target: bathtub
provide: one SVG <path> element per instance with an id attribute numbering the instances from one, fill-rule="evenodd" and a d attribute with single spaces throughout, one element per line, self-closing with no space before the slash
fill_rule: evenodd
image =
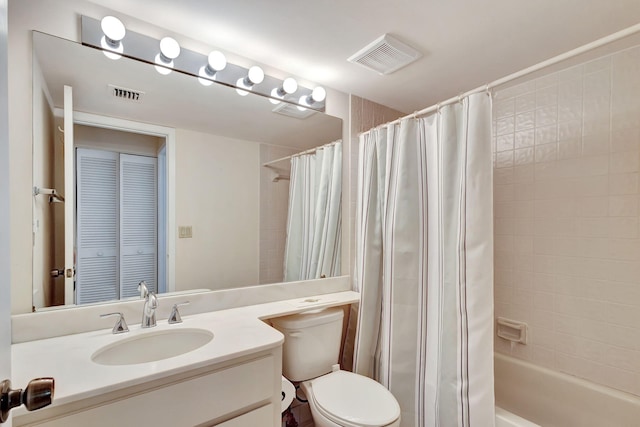
<path id="1" fill-rule="evenodd" d="M 496 427 L 526 426 L 539 425 L 545 427 L 573 427 L 636 426 L 640 425 L 640 397 L 603 386 L 582 379 L 558 372 L 508 356 L 495 353 L 495 364 Z M 504 410 L 511 411 L 536 424 L 509 424 L 509 420 L 501 420 L 499 415 Z M 507 411 L 506 418 L 510 415 Z"/>
<path id="2" fill-rule="evenodd" d="M 495 427 L 541 427 L 537 424 L 535 424 L 504 409 L 496 406 L 495 411 Z"/>

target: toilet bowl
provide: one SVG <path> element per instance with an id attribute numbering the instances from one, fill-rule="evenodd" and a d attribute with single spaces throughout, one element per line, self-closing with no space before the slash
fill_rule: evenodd
<path id="1" fill-rule="evenodd" d="M 387 389 L 372 379 L 345 371 L 338 370 L 315 379 L 303 382 L 301 386 L 309 403 L 316 427 L 395 427 L 400 425 L 400 408 L 395 398 Z"/>
<path id="2" fill-rule="evenodd" d="M 342 334 L 343 310 L 339 308 L 324 309 L 270 320 L 273 326 L 285 335 L 285 341 L 283 347 L 283 375 L 291 381 L 298 382 L 309 403 L 312 416 L 316 427 L 395 427 L 400 425 L 400 406 L 392 394 L 382 385 L 367 377 L 339 369 L 338 361 Z"/>

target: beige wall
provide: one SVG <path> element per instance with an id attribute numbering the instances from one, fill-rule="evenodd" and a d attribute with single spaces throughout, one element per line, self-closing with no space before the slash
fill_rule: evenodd
<path id="1" fill-rule="evenodd" d="M 74 125 L 74 146 L 112 151 L 128 154 L 153 157 L 157 157 L 158 152 L 164 142 L 164 138 L 139 133 L 127 132 L 112 129 L 81 125 Z"/>
<path id="2" fill-rule="evenodd" d="M 71 40 L 80 40 L 79 16 L 83 14 L 98 18 L 114 12 L 86 1 L 76 0 L 10 0 L 9 5 L 9 127 L 11 195 L 10 210 L 11 234 L 10 238 L 11 256 L 12 313 L 23 313 L 31 310 L 32 298 L 31 292 L 33 279 L 32 272 L 31 223 L 32 201 L 32 105 L 30 97 L 23 96 L 32 92 L 32 50 L 31 33 L 34 29 Z M 327 112 L 343 119 L 343 129 L 349 129 L 348 95 L 328 89 Z M 131 17 L 127 17 L 128 28 L 159 38 L 167 34 L 161 27 L 152 25 Z M 211 47 L 192 40 L 185 40 L 184 47 L 204 52 Z M 264 67 L 266 72 L 282 79 L 287 76 L 286 72 Z M 179 268 L 178 273 L 195 274 L 183 266 Z M 187 279 L 189 283 L 199 282 L 201 280 Z M 230 53 L 229 60 L 239 59 Z M 342 264 L 347 267 L 348 262 Z M 177 281 L 181 280 L 179 275 Z"/>
<path id="3" fill-rule="evenodd" d="M 78 16 L 73 9 L 82 10 L 91 13 L 100 13 L 100 8 L 94 5 L 77 1 L 29 1 L 11 0 L 9 4 L 9 68 L 8 72 L 9 88 L 9 129 L 11 194 L 10 192 L 11 252 L 11 305 L 13 313 L 30 312 L 32 304 L 32 250 L 31 246 L 32 200 L 32 108 L 31 98 L 23 96 L 32 92 L 32 53 L 31 30 L 36 29 L 70 39 L 79 40 Z"/>
<path id="4" fill-rule="evenodd" d="M 494 192 L 495 228 L 495 315 L 529 323 L 529 345 L 511 345 L 501 338 L 495 337 L 496 351 L 640 396 L 640 207 L 640 47 L 632 49 L 587 62 L 496 92 L 494 105 L 495 135 Z"/>
<path id="5" fill-rule="evenodd" d="M 54 267 L 54 209 L 60 209 L 61 205 L 51 204 L 47 195 L 33 196 L 33 263 L 34 267 L 33 282 L 33 306 L 40 307 L 53 304 L 55 299 L 56 283 L 63 283 L 63 278 L 53 279 L 49 273 Z M 33 65 L 33 77 L 34 81 L 33 94 L 33 114 L 34 118 L 33 139 L 33 185 L 42 188 L 61 190 L 55 186 L 54 177 L 54 147 L 55 141 L 53 109 L 50 95 L 45 85 L 39 65 L 36 61 Z"/>
<path id="6" fill-rule="evenodd" d="M 182 290 L 208 288 L 217 289 L 254 285 L 259 282 L 259 251 L 260 168 L 258 143 L 238 140 L 186 130 L 176 130 L 176 222 L 178 226 L 192 226 L 193 238 L 176 239 L 176 289 Z"/>

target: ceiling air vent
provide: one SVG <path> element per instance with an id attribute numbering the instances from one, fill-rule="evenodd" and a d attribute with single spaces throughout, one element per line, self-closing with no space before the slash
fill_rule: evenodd
<path id="1" fill-rule="evenodd" d="M 361 65 L 382 75 L 386 75 L 398 70 L 419 59 L 422 55 L 420 52 L 388 34 L 385 34 L 349 58 L 348 61 Z"/>
<path id="2" fill-rule="evenodd" d="M 116 86 L 108 83 L 108 89 L 111 95 L 116 98 L 120 99 L 134 102 L 141 103 L 144 97 L 145 92 L 134 90 Z"/>
<path id="3" fill-rule="evenodd" d="M 309 108 L 301 110 L 296 105 L 285 102 L 280 102 L 272 111 L 275 113 L 280 114 L 291 117 L 301 119 L 305 119 L 317 112 Z"/>

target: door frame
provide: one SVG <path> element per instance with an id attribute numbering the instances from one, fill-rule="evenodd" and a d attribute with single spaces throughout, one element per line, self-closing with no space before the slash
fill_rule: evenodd
<path id="1" fill-rule="evenodd" d="M 176 236 L 173 232 L 176 228 L 175 192 L 176 142 L 175 129 L 157 125 L 104 116 L 89 113 L 73 111 L 73 123 L 75 124 L 155 136 L 165 139 L 166 165 L 165 174 L 166 180 L 165 185 L 166 221 L 165 227 L 166 245 L 166 258 L 164 263 L 166 267 L 166 292 L 175 291 L 175 280 L 176 272 L 175 265 L 176 255 Z"/>
<path id="2" fill-rule="evenodd" d="M 8 0 L 0 0 L 0 197 L 3 201 L 0 205 L 0 270 L 2 274 L 0 278 L 0 380 L 11 379 L 11 286 L 12 279 L 11 272 L 11 229 L 10 216 L 11 204 L 10 181 L 10 170 L 9 123 L 8 112 L 9 108 L 8 85 Z M 12 426 L 11 414 L 5 426 Z M 23 186 L 19 186 L 20 191 L 24 191 Z"/>

